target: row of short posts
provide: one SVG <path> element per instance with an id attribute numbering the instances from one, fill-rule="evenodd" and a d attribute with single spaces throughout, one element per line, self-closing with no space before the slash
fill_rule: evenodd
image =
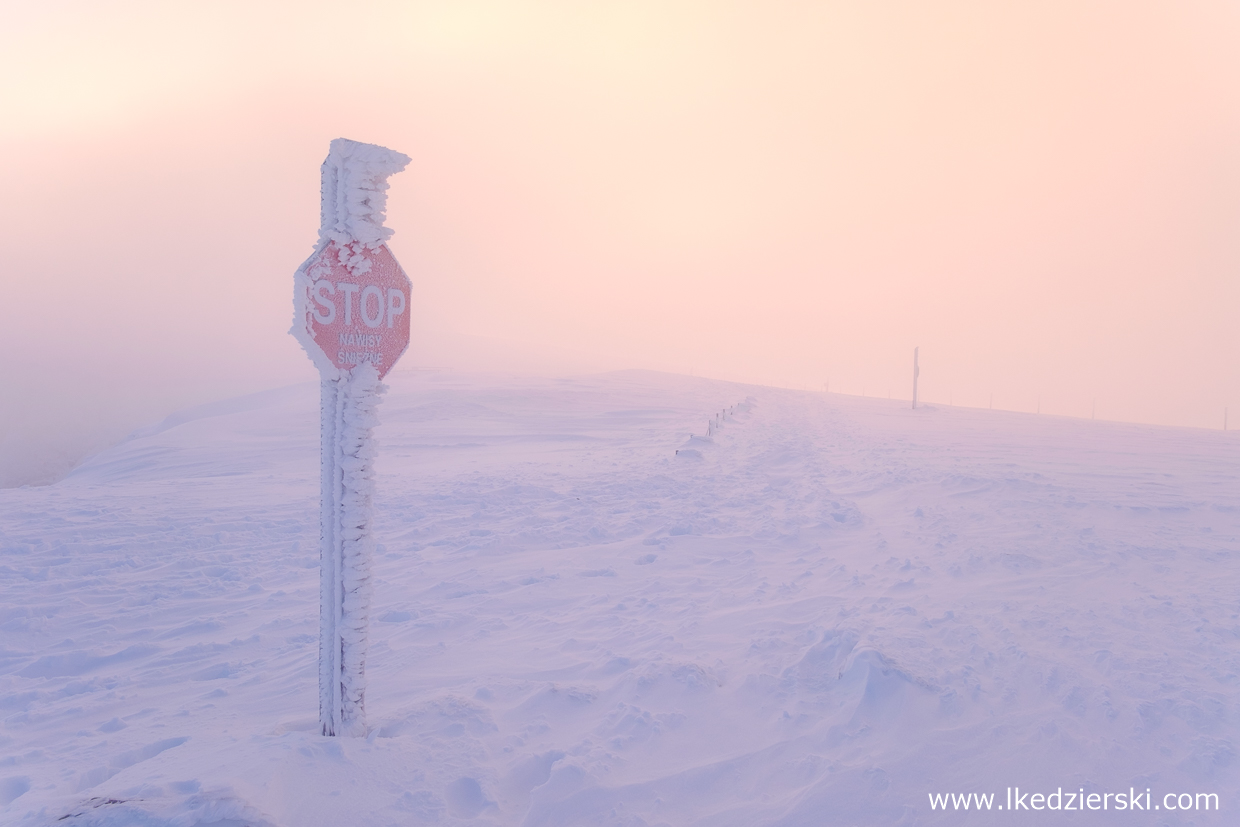
<path id="1" fill-rule="evenodd" d="M 737 405 L 733 405 L 718 412 L 708 421 L 707 428 L 707 436 L 709 437 L 714 435 L 728 418 L 734 416 Z M 690 433 L 690 437 L 694 436 Z"/>
<path id="2" fill-rule="evenodd" d="M 715 414 L 707 423 L 707 437 L 712 437 L 728 419 L 734 416 L 737 410 L 747 403 L 752 403 L 754 397 L 750 397 L 743 402 L 723 409 Z M 693 439 L 696 434 L 690 433 L 688 438 Z M 681 453 L 677 449 L 676 454 Z"/>

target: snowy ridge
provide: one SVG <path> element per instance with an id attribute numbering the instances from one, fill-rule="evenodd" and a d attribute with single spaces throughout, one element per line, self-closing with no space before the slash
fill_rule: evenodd
<path id="1" fill-rule="evenodd" d="M 1079 790 L 1219 794 L 1223 812 L 1040 814 L 1102 825 L 1230 825 L 1240 796 L 1240 619 L 1240 442 L 1234 434 L 942 408 L 928 415 L 885 400 L 830 396 L 639 372 L 547 380 L 393 372 L 375 474 L 366 738 L 322 738 L 317 717 L 317 383 L 199 417 L 121 444 L 54 487 L 0 491 L 0 823 L 39 827 L 61 824 L 425 825 L 820 827 L 824 824 L 980 825 L 1000 818 L 930 810 L 927 793 Z M 686 463 L 669 450 L 709 412 L 751 395 L 757 402 Z"/>

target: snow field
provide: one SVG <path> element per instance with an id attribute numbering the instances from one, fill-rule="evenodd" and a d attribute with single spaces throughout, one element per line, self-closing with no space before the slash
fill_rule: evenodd
<path id="1" fill-rule="evenodd" d="M 930 811 L 926 794 L 1030 788 L 1219 793 L 1221 813 L 1074 815 L 1091 823 L 1231 824 L 1238 803 L 1236 690 L 1240 658 L 1240 444 L 1233 434 L 928 407 L 633 371 L 557 381 L 396 371 L 380 410 L 366 739 L 318 736 L 318 384 L 306 384 L 183 413 L 100 455 L 54 486 L 0 492 L 0 823 L 119 825 L 768 825 L 984 823 L 981 816 Z M 1015 824 L 1069 817 L 1065 814 L 1003 814 Z M 728 408 L 711 437 L 700 436 L 703 419 Z"/>

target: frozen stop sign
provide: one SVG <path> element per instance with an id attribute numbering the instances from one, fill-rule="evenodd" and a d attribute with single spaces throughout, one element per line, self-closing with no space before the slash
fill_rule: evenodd
<path id="1" fill-rule="evenodd" d="M 329 377 L 364 363 L 373 363 L 381 377 L 385 376 L 407 348 L 410 338 L 409 310 L 412 284 L 386 245 L 343 244 L 332 240 L 312 256 L 299 270 L 299 283 L 304 293 L 299 297 L 297 318 L 293 331 L 324 374 Z"/>

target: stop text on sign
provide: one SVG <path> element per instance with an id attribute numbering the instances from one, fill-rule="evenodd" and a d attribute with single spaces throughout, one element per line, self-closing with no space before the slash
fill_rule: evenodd
<path id="1" fill-rule="evenodd" d="M 383 289 L 375 285 L 362 286 L 358 284 L 345 282 L 334 283 L 322 278 L 312 286 L 312 295 L 317 306 L 314 311 L 314 320 L 321 325 L 330 325 L 335 321 L 337 314 L 336 293 L 343 296 L 343 325 L 348 326 L 353 325 L 354 305 L 354 296 L 360 292 L 357 303 L 358 314 L 368 329 L 382 327 L 386 316 L 386 328 L 394 328 L 394 319 L 404 313 L 406 306 L 405 294 L 399 288 L 387 288 L 385 297 Z"/>

